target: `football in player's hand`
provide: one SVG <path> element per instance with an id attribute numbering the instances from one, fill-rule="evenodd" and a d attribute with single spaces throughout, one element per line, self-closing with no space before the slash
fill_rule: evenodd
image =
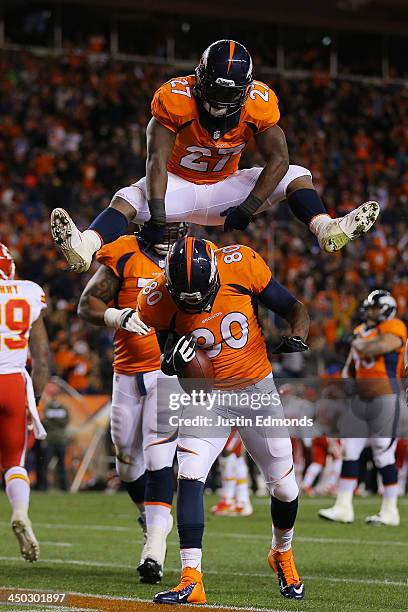
<path id="1" fill-rule="evenodd" d="M 206 351 L 196 347 L 196 353 L 193 359 L 186 364 L 178 376 L 180 384 L 185 392 L 190 393 L 194 390 L 198 392 L 202 390 L 206 392 L 211 392 L 214 380 L 214 372 L 211 360 L 208 357 Z"/>

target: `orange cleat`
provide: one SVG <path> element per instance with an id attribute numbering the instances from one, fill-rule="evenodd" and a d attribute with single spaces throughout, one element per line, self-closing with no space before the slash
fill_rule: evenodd
<path id="1" fill-rule="evenodd" d="M 232 514 L 234 506 L 233 502 L 228 502 L 225 498 L 221 498 L 219 502 L 214 506 L 211 509 L 211 513 L 215 515 L 222 516 L 228 516 L 231 512 Z"/>
<path id="2" fill-rule="evenodd" d="M 301 581 L 295 565 L 292 548 L 287 551 L 282 552 L 272 549 L 269 553 L 268 558 L 268 562 L 270 566 L 274 571 L 278 578 L 280 592 L 284 597 L 294 599 L 304 599 L 304 586 Z"/>
<path id="3" fill-rule="evenodd" d="M 188 567 L 182 570 L 180 583 L 170 591 L 157 593 L 153 600 L 154 603 L 165 604 L 206 604 L 206 596 L 202 580 L 203 574 L 195 569 Z"/>

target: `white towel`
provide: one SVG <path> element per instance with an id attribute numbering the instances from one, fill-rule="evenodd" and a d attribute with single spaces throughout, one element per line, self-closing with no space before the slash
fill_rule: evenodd
<path id="1" fill-rule="evenodd" d="M 47 437 L 47 433 L 41 422 L 37 408 L 34 392 L 32 380 L 30 376 L 26 370 L 22 372 L 26 382 L 26 389 L 28 408 L 30 413 L 31 413 L 35 438 L 41 440 L 45 439 Z"/>

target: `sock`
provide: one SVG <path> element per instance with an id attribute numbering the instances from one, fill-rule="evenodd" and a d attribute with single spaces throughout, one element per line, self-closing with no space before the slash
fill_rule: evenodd
<path id="1" fill-rule="evenodd" d="M 200 572 L 201 572 L 202 548 L 186 548 L 180 550 L 180 556 L 182 565 L 182 569 L 189 567 L 193 568 Z"/>
<path id="2" fill-rule="evenodd" d="M 145 473 L 134 481 L 130 482 L 126 482 L 122 481 L 125 486 L 128 493 L 130 497 L 135 504 L 138 508 L 141 513 L 145 512 L 144 511 L 144 503 L 146 483 L 146 475 Z"/>
<path id="3" fill-rule="evenodd" d="M 16 466 L 9 469 L 5 474 L 6 493 L 13 511 L 21 511 L 26 514 L 28 513 L 30 490 L 30 484 L 27 472 L 23 467 Z"/>
<path id="4" fill-rule="evenodd" d="M 293 500 L 288 502 L 279 500 L 279 499 L 271 495 L 271 514 L 273 526 L 282 531 L 289 530 L 293 528 L 296 518 L 298 507 L 298 496 Z"/>
<path id="5" fill-rule="evenodd" d="M 99 235 L 103 243 L 109 243 L 114 241 L 121 236 L 125 234 L 128 226 L 128 220 L 124 214 L 112 207 L 108 207 L 98 215 L 90 225 L 89 230 L 92 230 Z"/>
<path id="6" fill-rule="evenodd" d="M 329 474 L 327 480 L 327 487 L 335 487 L 338 482 L 340 475 L 342 467 L 342 459 L 333 459 L 329 469 Z"/>
<path id="7" fill-rule="evenodd" d="M 302 485 L 304 488 L 308 488 L 312 487 L 317 477 L 321 472 L 322 470 L 322 465 L 319 463 L 314 462 L 310 464 L 305 473 Z"/>
<path id="8" fill-rule="evenodd" d="M 273 525 L 272 528 L 272 549 L 281 552 L 287 551 L 291 548 L 294 531 L 294 528 L 283 530 L 279 529 Z"/>
<path id="9" fill-rule="evenodd" d="M 236 458 L 236 503 L 245 505 L 249 503 L 249 492 L 248 473 L 248 469 L 245 457 L 245 455 Z"/>
<path id="10" fill-rule="evenodd" d="M 398 490 L 399 490 L 398 483 L 398 471 L 395 463 L 378 469 L 382 477 L 383 487 L 383 500 L 382 509 L 395 509 L 397 504 Z"/>
<path id="11" fill-rule="evenodd" d="M 193 480 L 179 479 L 179 483 L 177 501 L 177 520 L 180 544 L 180 553 L 183 567 L 191 566 L 201 572 L 201 559 L 202 539 L 204 531 L 204 507 L 203 503 L 204 483 L 197 480 Z"/>
<path id="12" fill-rule="evenodd" d="M 172 467 L 166 467 L 159 470 L 151 471 L 147 471 L 145 499 L 146 522 L 148 530 L 156 526 L 163 531 L 167 530 L 173 497 L 173 472 Z"/>
<path id="13" fill-rule="evenodd" d="M 88 229 L 81 233 L 81 237 L 83 241 L 87 241 L 90 246 L 91 246 L 94 253 L 96 252 L 102 247 L 103 243 L 102 239 L 98 232 L 95 231 L 91 229 Z"/>
<path id="14" fill-rule="evenodd" d="M 319 219 L 319 223 L 323 223 L 327 224 L 331 219 L 322 201 L 317 193 L 314 189 L 299 189 L 292 193 L 288 198 L 288 203 L 291 210 L 295 217 L 308 226 L 310 226 L 312 232 L 317 235 L 315 222 Z"/>
<path id="15" fill-rule="evenodd" d="M 229 504 L 234 500 L 236 489 L 236 463 L 237 459 L 236 455 L 233 453 L 228 456 L 225 459 L 222 475 L 222 496 Z"/>

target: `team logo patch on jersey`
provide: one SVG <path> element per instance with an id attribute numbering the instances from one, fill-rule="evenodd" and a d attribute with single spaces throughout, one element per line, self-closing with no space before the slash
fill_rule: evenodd
<path id="1" fill-rule="evenodd" d="M 215 131 L 214 131 L 213 135 L 213 139 L 215 140 L 219 139 L 221 134 L 219 130 Z"/>

